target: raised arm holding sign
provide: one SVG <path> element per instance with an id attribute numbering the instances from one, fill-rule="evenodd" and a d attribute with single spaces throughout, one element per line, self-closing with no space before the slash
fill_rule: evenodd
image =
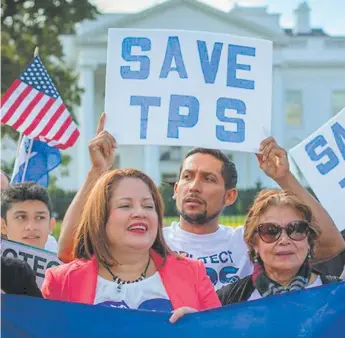
<path id="1" fill-rule="evenodd" d="M 307 189 L 302 186 L 290 171 L 287 153 L 284 149 L 278 146 L 274 138 L 270 137 L 262 141 L 260 149 L 262 153 L 257 155 L 261 169 L 279 185 L 284 191 L 293 193 L 304 203 L 311 209 L 313 217 L 313 223 L 320 227 L 321 233 L 315 245 L 315 253 L 313 257 L 313 261 L 321 261 L 332 258 L 341 252 L 345 248 L 345 244 L 343 239 L 332 219 L 322 205 L 309 193 Z"/>
<path id="2" fill-rule="evenodd" d="M 290 153 L 320 201 L 332 217 L 339 230 L 345 229 L 345 107 L 335 116 L 331 119 L 322 127 L 290 151 Z"/>

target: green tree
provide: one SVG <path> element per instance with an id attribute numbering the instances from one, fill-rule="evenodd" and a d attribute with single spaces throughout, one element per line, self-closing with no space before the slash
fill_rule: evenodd
<path id="1" fill-rule="evenodd" d="M 59 40 L 59 36 L 65 34 L 74 34 L 76 24 L 86 19 L 94 19 L 98 12 L 97 8 L 87 0 L 3 0 L 1 11 L 1 23 L 2 27 L 1 36 L 2 41 L 1 46 L 1 66 L 2 70 L 1 83 L 1 90 L 2 94 L 7 90 L 12 83 L 32 60 L 35 47 L 39 45 L 39 53 L 42 60 L 67 106 L 73 115 L 73 106 L 80 105 L 80 96 L 83 90 L 77 83 L 78 77 L 74 70 L 66 66 L 63 61 L 63 53 L 61 44 Z M 1 126 L 2 136 L 8 134 L 14 139 L 18 139 L 18 134 L 7 126 Z"/>

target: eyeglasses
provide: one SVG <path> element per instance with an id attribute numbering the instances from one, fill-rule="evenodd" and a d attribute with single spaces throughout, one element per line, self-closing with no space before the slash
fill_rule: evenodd
<path id="1" fill-rule="evenodd" d="M 282 227 L 278 224 L 270 222 L 261 224 L 257 226 L 257 231 L 260 237 L 264 242 L 268 243 L 272 243 L 277 241 L 281 236 L 284 229 L 289 238 L 295 241 L 300 241 L 304 240 L 307 236 L 311 229 L 308 221 L 297 220 L 299 221 L 293 221 L 288 223 L 286 227 Z"/>

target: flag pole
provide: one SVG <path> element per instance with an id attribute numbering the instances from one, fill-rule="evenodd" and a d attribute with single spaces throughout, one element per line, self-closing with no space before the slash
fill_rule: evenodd
<path id="1" fill-rule="evenodd" d="M 25 178 L 27 170 L 30 157 L 31 153 L 34 140 L 32 139 L 30 139 L 30 143 L 29 147 L 28 152 L 26 155 L 25 164 L 22 177 L 21 182 L 21 183 L 25 182 Z"/>
<path id="2" fill-rule="evenodd" d="M 20 147 L 22 140 L 23 136 L 23 132 L 21 132 L 20 131 L 18 140 L 17 145 L 16 154 L 16 158 L 18 158 L 19 157 Z"/>
<path id="3" fill-rule="evenodd" d="M 33 143 L 33 139 L 30 139 L 30 143 L 29 147 L 28 152 L 26 155 L 26 157 L 24 169 L 21 181 L 22 184 L 25 180 L 25 178 L 27 170 L 28 164 L 30 157 L 32 149 Z M 21 140 L 23 136 L 23 134 L 21 131 L 20 136 L 20 143 L 18 143 L 17 156 L 18 158 L 19 154 Z M 39 54 L 39 48 L 37 45 L 34 50 L 34 57 L 38 56 Z"/>

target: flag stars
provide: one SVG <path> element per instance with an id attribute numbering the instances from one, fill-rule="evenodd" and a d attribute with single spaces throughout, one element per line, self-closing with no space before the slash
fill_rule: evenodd
<path id="1" fill-rule="evenodd" d="M 37 56 L 32 63 L 32 64 L 28 66 L 26 70 L 20 75 L 19 79 L 28 85 L 45 94 L 55 99 L 59 98 L 59 94 L 56 89 L 44 66 L 41 63 L 40 59 Z"/>

